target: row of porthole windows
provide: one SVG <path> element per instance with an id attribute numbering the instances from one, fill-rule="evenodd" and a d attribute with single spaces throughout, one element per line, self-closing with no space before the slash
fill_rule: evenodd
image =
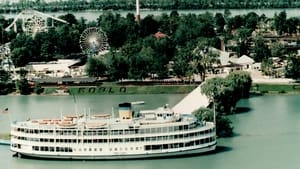
<path id="1" fill-rule="evenodd" d="M 73 149 L 69 147 L 54 147 L 38 146 L 34 146 L 33 145 L 32 150 L 36 151 L 40 151 L 55 152 L 75 152 L 76 150 L 81 151 L 95 151 L 93 152 L 99 151 L 103 151 L 103 149 L 101 148 L 77 148 L 79 149 L 73 148 Z M 126 151 L 131 150 L 129 151 L 139 150 L 143 150 L 143 147 L 128 147 L 122 148 L 124 147 L 118 147 L 120 148 L 114 147 L 116 148 L 110 148 L 109 151 Z"/>
<path id="2" fill-rule="evenodd" d="M 194 124 L 179 126 L 168 127 L 156 128 L 136 129 L 113 130 L 110 131 L 101 129 L 97 130 L 95 130 L 83 131 L 82 135 L 109 135 L 107 134 L 114 135 L 119 135 L 138 134 L 158 133 L 166 133 L 181 130 L 188 130 L 192 129 L 196 127 L 194 122 Z M 44 130 L 32 129 L 20 128 L 16 128 L 13 130 L 20 132 L 34 134 L 44 134 L 42 133 L 49 134 L 54 134 L 54 133 L 58 135 L 81 135 L 81 131 L 76 129 L 70 130 Z M 213 131 L 213 129 L 209 129 L 201 132 L 208 133 L 209 133 Z"/>
<path id="3" fill-rule="evenodd" d="M 188 142 L 184 143 L 179 143 L 165 144 L 151 145 L 147 145 L 145 146 L 145 150 L 152 150 L 169 149 L 185 147 L 197 146 L 203 144 L 209 143 L 215 141 L 215 137 L 210 137 L 208 138 L 202 139 Z"/>
<path id="4" fill-rule="evenodd" d="M 68 147 L 55 147 L 39 146 L 34 146 L 31 148 L 35 151 L 40 151 L 55 152 L 73 152 L 72 148 Z"/>
<path id="5" fill-rule="evenodd" d="M 104 143 L 111 142 L 109 143 L 132 142 L 136 142 L 153 141 L 172 140 L 187 138 L 192 138 L 200 136 L 204 134 L 205 133 L 200 132 L 196 132 L 196 133 L 183 134 L 175 135 L 164 136 L 144 137 L 128 138 L 102 139 L 59 139 L 55 139 L 39 138 L 41 139 L 36 138 L 18 137 L 13 137 L 19 140 L 24 140 L 38 142 L 47 142 L 54 143 L 52 142 L 61 143 Z"/>

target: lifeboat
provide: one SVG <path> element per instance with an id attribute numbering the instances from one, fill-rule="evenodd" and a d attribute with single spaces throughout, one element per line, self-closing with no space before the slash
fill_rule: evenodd
<path id="1" fill-rule="evenodd" d="M 111 114 L 96 114 L 98 115 L 93 115 L 94 118 L 105 119 L 106 118 L 110 118 L 111 116 Z"/>

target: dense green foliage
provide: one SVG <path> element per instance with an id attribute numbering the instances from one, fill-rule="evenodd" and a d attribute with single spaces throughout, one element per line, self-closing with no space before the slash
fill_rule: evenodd
<path id="1" fill-rule="evenodd" d="M 17 80 L 16 85 L 17 90 L 18 90 L 21 95 L 27 95 L 31 94 L 32 90 L 29 84 L 27 79 L 23 78 L 19 79 L 21 80 Z"/>
<path id="2" fill-rule="evenodd" d="M 222 137 L 229 137 L 233 135 L 233 128 L 231 124 L 232 122 L 226 117 L 222 115 L 218 114 L 216 117 L 216 130 L 217 136 Z M 200 108 L 200 109 L 192 113 L 198 118 L 198 119 L 204 121 L 208 121 L 212 122 L 214 119 L 214 113 L 212 109 L 206 108 Z"/>
<path id="3" fill-rule="evenodd" d="M 288 57 L 286 69 L 286 77 L 288 78 L 299 79 L 300 77 L 300 60 L 299 56 L 291 55 Z"/>
<path id="4" fill-rule="evenodd" d="M 27 70 L 23 69 L 21 69 L 20 72 L 20 79 L 16 80 L 16 88 L 18 92 L 22 95 L 27 95 L 31 94 L 32 90 L 31 86 L 30 86 L 29 82 L 26 77 L 27 73 L 28 73 Z"/>
<path id="5" fill-rule="evenodd" d="M 225 78 L 218 77 L 206 80 L 206 81 L 201 87 L 203 95 L 204 94 L 208 97 L 209 97 L 211 101 L 215 106 L 216 112 L 223 114 L 227 114 L 234 113 L 236 109 L 236 104 L 240 99 L 249 97 L 250 87 L 251 89 L 252 80 L 250 74 L 247 72 L 240 71 L 236 71 L 231 73 Z"/>
<path id="6" fill-rule="evenodd" d="M 224 115 L 234 113 L 236 109 L 236 104 L 240 99 L 249 97 L 250 87 L 251 89 L 252 80 L 249 73 L 241 71 L 237 71 L 231 73 L 225 78 L 218 77 L 206 80 L 206 81 L 201 87 L 202 93 L 206 95 L 210 99 L 211 103 L 209 108 L 201 108 L 194 113 L 198 119 L 206 121 L 214 121 L 214 114 L 216 116 L 217 135 L 223 137 L 233 136 L 233 128 L 231 125 L 231 121 Z"/>
<path id="7" fill-rule="evenodd" d="M 11 76 L 10 76 L 9 72 L 6 71 L 2 69 L 0 69 L 0 95 L 5 95 L 13 91 L 14 89 L 14 85 L 11 80 Z"/>
<path id="8" fill-rule="evenodd" d="M 259 0 L 220 0 L 160 0 L 141 0 L 140 3 L 141 8 L 152 9 L 216 9 L 220 9 L 229 8 L 233 9 L 250 8 L 291 8 L 300 7 L 300 1 L 298 0 L 289 1 L 285 0 L 267 0 L 263 1 Z M 9 1 L 5 1 L 6 3 L 1 4 L 0 12 L 12 12 L 17 11 L 23 9 L 32 8 L 37 9 L 41 11 L 58 11 L 62 10 L 65 11 L 69 10 L 76 11 L 91 9 L 120 9 L 131 10 L 135 9 L 135 0 L 75 0 L 68 0 L 60 1 L 58 0 L 50 2 L 45 1 L 41 0 L 20 0 L 19 3 L 10 3 Z"/>
<path id="9" fill-rule="evenodd" d="M 10 32 L 4 32 L 3 37 L 3 42 L 11 41 L 12 59 L 16 66 L 23 66 L 30 62 L 43 61 L 49 61 L 61 58 L 76 58 L 84 56 L 79 47 L 79 38 L 81 33 L 87 28 L 92 26 L 99 27 L 107 34 L 110 51 L 101 58 L 97 57 L 88 60 L 88 66 L 86 69 L 89 76 L 105 76 L 112 80 L 156 78 L 165 78 L 171 75 L 184 79 L 185 78 L 192 80 L 194 74 L 199 74 L 204 81 L 207 72 L 215 73 L 212 65 L 218 64 L 217 55 L 209 52 L 208 48 L 213 47 L 220 49 L 223 42 L 233 41 L 237 44 L 231 49 L 239 56 L 245 54 L 252 57 L 256 62 L 262 62 L 263 67 L 262 69 L 268 76 L 273 69 L 271 57 L 282 57 L 292 51 L 286 51 L 280 43 L 267 45 L 262 35 L 252 36 L 253 31 L 257 29 L 261 23 L 267 23 L 268 19 L 264 15 L 260 16 L 253 12 L 243 15 L 230 16 L 230 10 L 224 10 L 224 13 L 218 13 L 214 16 L 210 13 L 198 14 L 187 14 L 179 15 L 177 11 L 173 11 L 169 14 L 164 13 L 158 16 L 149 15 L 136 22 L 134 14 L 129 13 L 124 17 L 119 14 L 115 14 L 110 11 L 106 11 L 95 21 L 88 22 L 83 18 L 78 19 L 72 14 L 67 14 L 59 17 L 68 21 L 68 24 L 55 23 L 56 27 L 50 28 L 47 32 L 37 33 L 33 37 L 19 32 L 17 36 Z M 269 24 L 273 28 L 280 34 L 291 34 L 295 32 L 300 25 L 299 19 L 295 18 L 287 18 L 284 10 L 274 16 L 274 21 Z M 7 25 L 9 22 L 3 18 L 0 18 L 0 25 Z M 161 32 L 161 36 L 154 36 L 156 32 Z M 289 23 L 284 26 L 279 23 Z M 88 67 L 97 65 L 99 67 Z"/>

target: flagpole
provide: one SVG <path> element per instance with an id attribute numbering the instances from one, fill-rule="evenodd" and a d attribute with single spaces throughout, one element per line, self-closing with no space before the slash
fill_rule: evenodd
<path id="1" fill-rule="evenodd" d="M 216 117 L 215 104 L 214 98 L 213 97 L 213 102 L 214 116 L 214 123 L 216 127 Z"/>

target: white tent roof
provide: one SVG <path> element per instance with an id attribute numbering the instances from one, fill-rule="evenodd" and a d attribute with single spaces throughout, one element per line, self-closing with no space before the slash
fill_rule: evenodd
<path id="1" fill-rule="evenodd" d="M 255 61 L 251 58 L 245 55 L 243 55 L 234 62 L 241 65 L 248 64 L 253 64 Z"/>
<path id="2" fill-rule="evenodd" d="M 59 71 L 57 70 L 64 71 L 68 71 L 70 66 L 78 62 L 78 60 L 59 60 L 54 62 L 40 63 L 33 63 L 26 66 L 26 68 L 27 68 L 33 71 L 46 71 L 44 70 L 53 71 Z"/>

